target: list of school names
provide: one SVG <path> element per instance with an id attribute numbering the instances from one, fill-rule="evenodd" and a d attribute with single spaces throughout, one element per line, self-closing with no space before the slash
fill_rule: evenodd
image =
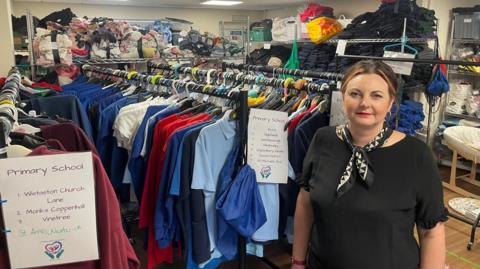
<path id="1" fill-rule="evenodd" d="M 282 164 L 282 155 L 285 154 L 285 150 L 281 146 L 281 139 L 278 133 L 278 129 L 274 128 L 267 128 L 262 132 L 255 132 L 253 129 L 250 143 L 251 147 L 256 153 L 256 161 L 260 164 L 265 165 Z M 253 152 L 250 152 L 249 159 L 254 157 Z"/>
<path id="2" fill-rule="evenodd" d="M 20 177 L 24 180 L 19 180 L 19 185 L 15 185 L 15 190 L 11 189 L 9 193 L 10 197 L 4 206 L 10 213 L 10 228 L 12 233 L 20 237 L 33 236 L 46 236 L 64 234 L 69 234 L 83 228 L 79 223 L 79 219 L 86 212 L 91 209 L 88 203 L 81 197 L 86 197 L 88 192 L 88 185 L 83 182 L 72 180 L 86 170 L 83 162 L 65 164 L 64 162 L 60 165 L 38 166 L 18 168 L 10 168 L 5 171 L 5 175 L 14 181 L 16 177 Z M 39 184 L 31 184 L 35 182 Z"/>

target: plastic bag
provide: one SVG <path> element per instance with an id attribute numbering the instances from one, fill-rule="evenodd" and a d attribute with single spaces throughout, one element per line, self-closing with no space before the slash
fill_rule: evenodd
<path id="1" fill-rule="evenodd" d="M 441 69 L 437 68 L 436 73 L 433 79 L 430 83 L 427 88 L 427 91 L 430 95 L 435 96 L 440 96 L 444 93 L 448 92 L 450 88 L 448 82 Z"/>
<path id="2" fill-rule="evenodd" d="M 286 18 L 275 18 L 273 19 L 272 28 L 272 40 L 275 41 L 285 42 L 286 41 L 291 41 L 295 39 L 296 25 L 296 18 L 294 17 L 288 17 Z"/>
<path id="3" fill-rule="evenodd" d="M 299 14 L 301 21 L 302 22 L 306 22 L 310 20 L 312 18 L 317 18 L 317 17 L 333 15 L 333 8 L 319 5 L 319 4 L 314 3 L 310 3 L 306 9 L 304 11 Z"/>
<path id="4" fill-rule="evenodd" d="M 342 28 L 346 28 L 352 21 L 352 19 L 347 19 L 344 15 L 340 15 L 337 20 L 342 26 Z"/>
<path id="5" fill-rule="evenodd" d="M 310 39 L 314 44 L 319 44 L 329 39 L 338 33 L 342 31 L 342 27 L 340 23 L 336 20 L 331 18 L 325 17 L 319 17 L 307 23 L 307 31 Z"/>

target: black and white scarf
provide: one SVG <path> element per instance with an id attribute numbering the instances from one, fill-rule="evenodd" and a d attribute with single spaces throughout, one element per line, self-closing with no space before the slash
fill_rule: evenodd
<path id="1" fill-rule="evenodd" d="M 363 147 L 354 146 L 352 137 L 347 125 L 337 126 L 337 134 L 341 135 L 344 141 L 348 146 L 352 153 L 337 187 L 337 197 L 340 197 L 352 188 L 358 175 L 370 188 L 374 180 L 374 173 L 367 155 L 367 153 L 372 151 L 384 144 L 393 132 L 393 130 L 386 126 L 380 132 L 373 140 Z"/>

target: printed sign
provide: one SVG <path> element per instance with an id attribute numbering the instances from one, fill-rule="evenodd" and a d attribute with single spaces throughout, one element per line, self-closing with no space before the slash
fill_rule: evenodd
<path id="1" fill-rule="evenodd" d="M 343 107 L 343 102 L 342 93 L 339 91 L 332 91 L 331 104 L 330 118 L 329 125 L 331 126 L 335 126 L 339 125 L 344 124 L 348 121 L 347 120 Z"/>
<path id="2" fill-rule="evenodd" d="M 347 42 L 347 40 L 338 40 L 337 44 L 336 53 L 338 55 L 344 55 L 345 53 Z"/>
<path id="3" fill-rule="evenodd" d="M 395 73 L 405 75 L 410 75 L 413 67 L 413 62 L 407 62 L 389 61 L 383 61 L 391 67 Z M 385 51 L 383 57 L 394 58 L 406 58 L 413 59 L 415 58 L 415 54 L 404 53 L 398 52 L 389 51 Z"/>
<path id="4" fill-rule="evenodd" d="M 287 139 L 288 133 L 285 127 L 288 121 L 288 116 L 286 112 L 282 112 L 258 109 L 250 109 L 248 132 L 248 163 L 256 172 L 257 182 L 262 183 L 287 183 L 288 179 L 288 143 Z"/>
<path id="5" fill-rule="evenodd" d="M 77 153 L 4 159 L 0 159 L 0 193 L 2 201 L 2 210 L 5 223 L 9 257 L 12 268 L 23 268 L 53 265 L 99 259 L 96 228 L 95 190 L 92 153 Z"/>

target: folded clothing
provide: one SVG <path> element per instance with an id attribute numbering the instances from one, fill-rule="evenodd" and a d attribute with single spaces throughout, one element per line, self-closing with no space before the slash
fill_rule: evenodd
<path id="1" fill-rule="evenodd" d="M 51 66 L 57 64 L 66 64 L 68 65 L 72 64 L 72 53 L 71 51 L 72 43 L 69 37 L 66 33 L 39 28 L 37 28 L 36 33 L 33 44 L 33 48 L 35 52 L 36 57 L 36 64 L 44 66 Z"/>
<path id="2" fill-rule="evenodd" d="M 58 92 L 62 92 L 63 91 L 60 86 L 55 85 L 44 82 L 40 82 L 36 83 L 32 83 L 34 84 L 30 85 L 34 88 L 45 88 L 54 90 Z"/>
<path id="3" fill-rule="evenodd" d="M 367 38 L 398 38 L 402 35 L 404 18 L 407 18 L 406 36 L 411 37 L 424 37 L 432 34 L 436 31 L 435 20 L 435 11 L 419 7 L 414 1 L 406 0 L 399 0 L 394 2 L 390 1 L 382 3 L 378 10 L 374 12 L 368 12 L 356 17 L 337 37 L 340 39 Z"/>

